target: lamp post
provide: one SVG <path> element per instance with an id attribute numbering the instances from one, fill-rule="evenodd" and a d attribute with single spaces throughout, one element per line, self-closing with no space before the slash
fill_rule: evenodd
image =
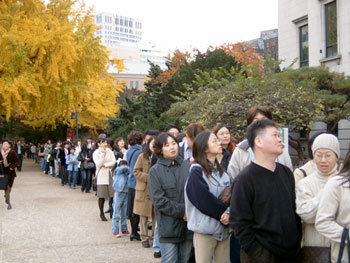
<path id="1" fill-rule="evenodd" d="M 77 142 L 79 137 L 78 132 L 78 112 L 74 112 L 73 111 L 72 116 L 71 118 L 76 120 L 76 140 Z"/>

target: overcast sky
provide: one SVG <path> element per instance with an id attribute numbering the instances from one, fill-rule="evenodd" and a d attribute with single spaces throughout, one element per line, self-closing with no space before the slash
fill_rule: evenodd
<path id="1" fill-rule="evenodd" d="M 259 0 L 216 0 L 212 1 L 194 0 L 179 0 L 175 1 L 159 0 L 85 0 L 88 6 L 95 6 L 96 12 L 107 12 L 141 19 L 143 23 L 143 40 L 152 42 L 156 44 L 164 51 L 179 49 L 183 51 L 195 48 L 205 51 L 209 45 L 216 46 L 227 42 L 234 43 L 259 37 L 260 31 L 277 28 L 278 22 L 278 0 L 269 0 L 265 1 Z"/>

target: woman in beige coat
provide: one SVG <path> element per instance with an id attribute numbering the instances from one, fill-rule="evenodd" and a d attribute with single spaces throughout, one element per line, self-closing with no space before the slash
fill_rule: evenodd
<path id="1" fill-rule="evenodd" d="M 324 189 L 324 192 L 321 199 L 316 217 L 316 230 L 326 237 L 331 240 L 331 262 L 337 262 L 339 253 L 341 239 L 344 229 L 345 228 L 350 229 L 350 150 L 345 157 L 343 169 L 340 171 L 340 175 L 337 175 L 329 179 Z M 346 246 L 349 244 L 345 244 L 345 246 L 341 260 L 342 263 L 346 263 L 350 262 L 348 252 Z"/>
<path id="2" fill-rule="evenodd" d="M 143 247 L 148 248 L 150 247 L 150 241 L 152 241 L 154 232 L 155 224 L 155 215 L 153 209 L 152 201 L 150 200 L 147 182 L 148 182 L 148 175 L 151 165 L 151 156 L 153 151 L 154 137 L 151 137 L 146 145 L 143 150 L 143 153 L 139 155 L 134 168 L 134 175 L 136 178 L 135 196 L 134 205 L 134 213 L 140 216 L 140 222 L 142 245 Z M 152 231 L 151 236 L 148 232 L 148 220 L 152 218 Z"/>
<path id="3" fill-rule="evenodd" d="M 106 138 L 100 138 L 97 142 L 98 149 L 95 150 L 93 154 L 93 160 L 96 166 L 97 187 L 97 191 L 98 203 L 100 211 L 100 217 L 102 221 L 108 221 L 104 214 L 104 210 L 103 210 L 105 199 L 113 198 L 114 194 L 114 190 L 112 186 L 113 182 L 111 169 L 115 167 L 116 161 L 115 157 L 113 153 L 107 146 L 107 142 Z"/>
<path id="4" fill-rule="evenodd" d="M 304 246 L 309 247 L 330 247 L 330 240 L 315 229 L 315 221 L 320 201 L 324 193 L 324 188 L 329 178 L 337 172 L 337 163 L 340 152 L 339 141 L 334 135 L 325 133 L 317 136 L 312 146 L 313 155 L 316 168 L 315 172 L 299 181 L 296 194 L 296 211 L 303 221 L 305 227 L 304 242 Z"/>

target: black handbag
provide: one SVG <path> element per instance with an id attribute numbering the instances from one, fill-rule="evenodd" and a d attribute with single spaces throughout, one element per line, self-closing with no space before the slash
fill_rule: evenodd
<path id="1" fill-rule="evenodd" d="M 94 169 L 95 168 L 95 164 L 92 162 L 87 162 L 85 163 L 84 161 L 83 166 L 83 168 L 86 170 Z"/>
<path id="2" fill-rule="evenodd" d="M 337 263 L 341 263 L 345 246 L 347 246 L 348 257 L 347 262 L 350 262 L 350 244 L 349 233 L 349 229 L 345 228 L 344 229 L 342 235 L 340 247 L 338 256 L 338 260 Z"/>
<path id="3" fill-rule="evenodd" d="M 8 175 L 6 175 L 4 169 L 3 164 L 0 165 L 1 169 L 0 167 L 1 172 L 0 177 L 0 190 L 6 190 L 8 186 Z"/>
<path id="4" fill-rule="evenodd" d="M 331 247 L 304 246 L 301 251 L 302 257 L 302 262 L 305 263 L 321 263 L 319 262 L 326 263 L 330 263 L 331 261 Z"/>

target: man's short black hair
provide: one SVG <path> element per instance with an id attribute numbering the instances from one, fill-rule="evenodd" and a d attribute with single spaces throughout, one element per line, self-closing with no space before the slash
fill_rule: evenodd
<path id="1" fill-rule="evenodd" d="M 144 136 L 148 135 L 153 136 L 157 136 L 161 133 L 160 132 L 159 130 L 146 130 L 144 134 Z"/>
<path id="2" fill-rule="evenodd" d="M 267 127 L 273 127 L 277 128 L 276 124 L 271 120 L 265 119 L 263 120 L 259 120 L 254 122 L 248 126 L 247 131 L 247 137 L 248 143 L 252 150 L 254 151 L 255 142 L 255 138 L 259 135 L 261 135 L 265 131 Z"/>
<path id="3" fill-rule="evenodd" d="M 171 129 L 174 128 L 178 130 L 180 132 L 179 126 L 178 128 L 177 126 L 173 124 L 170 124 L 165 127 L 165 132 L 167 132 Z"/>
<path id="4" fill-rule="evenodd" d="M 118 165 L 121 166 L 122 165 L 126 165 L 127 167 L 128 164 L 126 160 L 121 160 Z"/>

